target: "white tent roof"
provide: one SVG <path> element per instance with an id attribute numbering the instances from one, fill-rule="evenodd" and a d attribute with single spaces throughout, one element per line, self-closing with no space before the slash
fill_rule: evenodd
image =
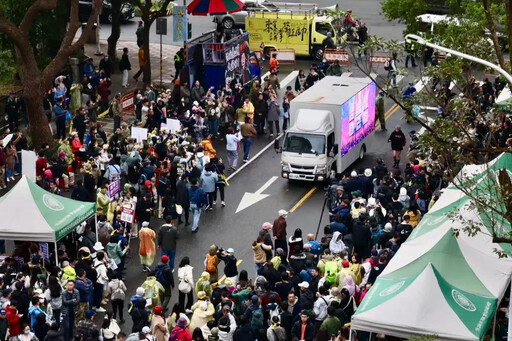
<path id="1" fill-rule="evenodd" d="M 95 214 L 95 204 L 73 200 L 50 193 L 46 191 L 27 178 L 23 176 L 13 188 L 0 199 L 0 239 L 49 242 L 55 242 L 69 233 L 77 226 Z"/>

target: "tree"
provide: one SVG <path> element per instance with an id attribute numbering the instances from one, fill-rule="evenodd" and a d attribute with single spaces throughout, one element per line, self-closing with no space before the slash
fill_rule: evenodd
<path id="1" fill-rule="evenodd" d="M 451 219 L 463 222 L 464 228 L 457 232 L 474 236 L 479 233 L 485 233 L 491 236 L 496 243 L 512 244 L 512 180 L 510 175 L 504 168 L 496 170 L 485 169 L 487 181 L 480 183 L 476 180 L 460 178 L 459 172 L 463 165 L 486 163 L 501 153 L 512 153 L 512 146 L 505 141 L 511 128 L 504 126 L 500 110 L 487 110 L 480 105 L 485 96 L 479 95 L 478 102 L 474 100 L 471 80 L 478 66 L 470 61 L 454 57 L 448 57 L 437 66 L 427 68 L 421 76 L 454 82 L 456 91 L 464 96 L 455 96 L 448 91 L 438 91 L 433 89 L 430 84 L 425 84 L 423 91 L 407 101 L 402 100 L 401 91 L 390 85 L 390 80 L 376 73 L 375 66 L 368 65 L 357 58 L 358 52 L 389 51 L 390 55 L 396 54 L 399 60 L 406 55 L 401 43 L 394 41 L 388 41 L 373 35 L 363 47 L 351 47 L 353 63 L 376 83 L 393 101 L 403 109 L 405 118 L 416 121 L 428 132 L 421 135 L 416 149 L 406 155 L 411 159 L 416 158 L 427 160 L 436 168 L 443 171 L 445 182 L 453 183 L 470 198 L 470 208 L 475 209 L 483 218 L 481 223 L 458 212 L 452 214 Z M 467 51 L 471 49 L 476 52 L 493 56 L 493 46 L 487 39 L 475 40 L 478 30 L 464 24 L 446 28 L 454 31 L 449 34 L 460 33 L 459 40 L 452 44 L 459 44 L 457 50 Z M 442 109 L 442 113 L 431 120 L 417 116 L 414 112 L 420 105 L 438 107 Z M 409 70 L 402 68 L 397 72 L 406 75 Z M 504 252 L 495 251 L 500 257 L 508 255 Z"/>
<path id="2" fill-rule="evenodd" d="M 446 0 L 441 2 L 450 9 L 450 16 L 458 19 L 459 22 L 464 22 L 468 23 L 465 27 L 471 26 L 471 31 L 478 31 L 481 36 L 488 36 L 494 48 L 493 58 L 497 61 L 502 68 L 507 69 L 503 55 L 503 51 L 512 45 L 512 9 L 511 0 L 481 0 L 477 1 L 465 0 Z M 404 33 L 417 33 L 421 31 L 420 23 L 415 20 L 417 16 L 425 13 L 433 1 L 421 0 L 385 0 L 382 4 L 383 13 L 385 17 L 391 20 L 397 20 L 406 24 L 406 29 Z M 436 32 L 434 37 L 427 32 L 423 33 L 429 38 L 438 39 L 446 43 L 450 40 L 455 43 L 458 38 L 465 36 L 450 36 L 450 31 L 445 31 L 443 28 L 440 32 Z M 500 38 L 500 34 L 506 36 L 505 39 Z"/>
<path id="3" fill-rule="evenodd" d="M 71 0 L 70 20 L 67 31 L 54 58 L 41 70 L 38 65 L 36 57 L 37 47 L 30 41 L 30 34 L 33 27 L 34 20 L 45 12 L 55 10 L 58 4 L 58 0 L 35 0 L 27 9 L 18 26 L 4 14 L 4 11 L 0 12 L 0 32 L 8 36 L 14 44 L 15 56 L 18 67 L 21 82 L 23 86 L 30 128 L 30 132 L 34 146 L 38 147 L 43 143 L 47 143 L 53 146 L 53 139 L 43 107 L 42 98 L 45 92 L 45 88 L 52 85 L 55 78 L 67 63 L 69 57 L 76 53 L 85 43 L 93 28 L 94 23 L 102 7 L 102 0 L 93 0 L 91 15 L 79 38 L 73 43 L 77 30 L 81 27 L 78 11 L 78 0 Z"/>
<path id="4" fill-rule="evenodd" d="M 154 4 L 152 0 L 133 0 L 134 4 L 140 8 L 141 12 L 141 18 L 144 24 L 144 39 L 143 46 L 144 54 L 146 62 L 144 70 L 143 81 L 145 85 L 151 84 L 151 70 L 150 49 L 149 44 L 150 30 L 151 26 L 157 18 L 167 16 L 167 9 L 169 5 L 172 0 L 165 0 L 161 1 L 155 0 Z"/>
<path id="5" fill-rule="evenodd" d="M 111 33 L 107 40 L 108 44 L 107 50 L 107 54 L 112 62 L 114 66 L 114 73 L 117 65 L 116 52 L 117 43 L 119 39 L 121 31 L 120 29 L 121 19 L 121 11 L 123 0 L 111 0 L 111 7 L 112 5 L 111 12 L 112 18 L 111 29 Z"/>

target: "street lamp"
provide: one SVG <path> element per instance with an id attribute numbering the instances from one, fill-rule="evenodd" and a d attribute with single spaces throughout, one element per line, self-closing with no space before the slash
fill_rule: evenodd
<path id="1" fill-rule="evenodd" d="M 431 43 L 427 41 L 423 38 L 417 35 L 411 34 L 407 34 L 406 38 L 419 44 L 452 54 L 453 55 L 482 64 L 491 68 L 497 71 L 507 79 L 509 85 L 512 85 L 512 77 L 509 73 L 504 70 L 499 66 L 489 62 L 483 59 L 463 53 L 441 46 Z"/>

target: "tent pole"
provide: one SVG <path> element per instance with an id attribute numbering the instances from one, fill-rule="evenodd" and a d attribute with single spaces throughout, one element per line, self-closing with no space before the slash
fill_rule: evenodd
<path id="1" fill-rule="evenodd" d="M 349 332 L 349 341 L 352 341 L 352 329 L 350 325 Z"/>
<path id="2" fill-rule="evenodd" d="M 509 304 L 509 311 L 508 336 L 509 340 L 512 336 L 512 314 L 510 313 L 512 306 L 512 300 Z M 509 282 L 510 288 L 510 297 L 512 297 L 512 282 Z"/>
<path id="3" fill-rule="evenodd" d="M 56 265 L 57 267 L 59 266 L 58 261 L 58 243 L 56 239 L 55 244 L 55 252 L 54 250 L 55 256 Z"/>
<path id="4" fill-rule="evenodd" d="M 96 211 L 95 216 L 95 228 L 96 242 L 99 242 L 98 235 L 98 216 Z"/>

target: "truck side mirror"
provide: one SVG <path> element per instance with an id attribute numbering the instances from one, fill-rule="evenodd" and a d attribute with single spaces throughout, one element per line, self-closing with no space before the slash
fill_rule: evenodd
<path id="1" fill-rule="evenodd" d="M 276 153 L 281 153 L 282 151 L 282 147 L 280 147 L 279 143 L 279 139 L 275 139 L 277 140 L 274 140 L 274 148 Z"/>

